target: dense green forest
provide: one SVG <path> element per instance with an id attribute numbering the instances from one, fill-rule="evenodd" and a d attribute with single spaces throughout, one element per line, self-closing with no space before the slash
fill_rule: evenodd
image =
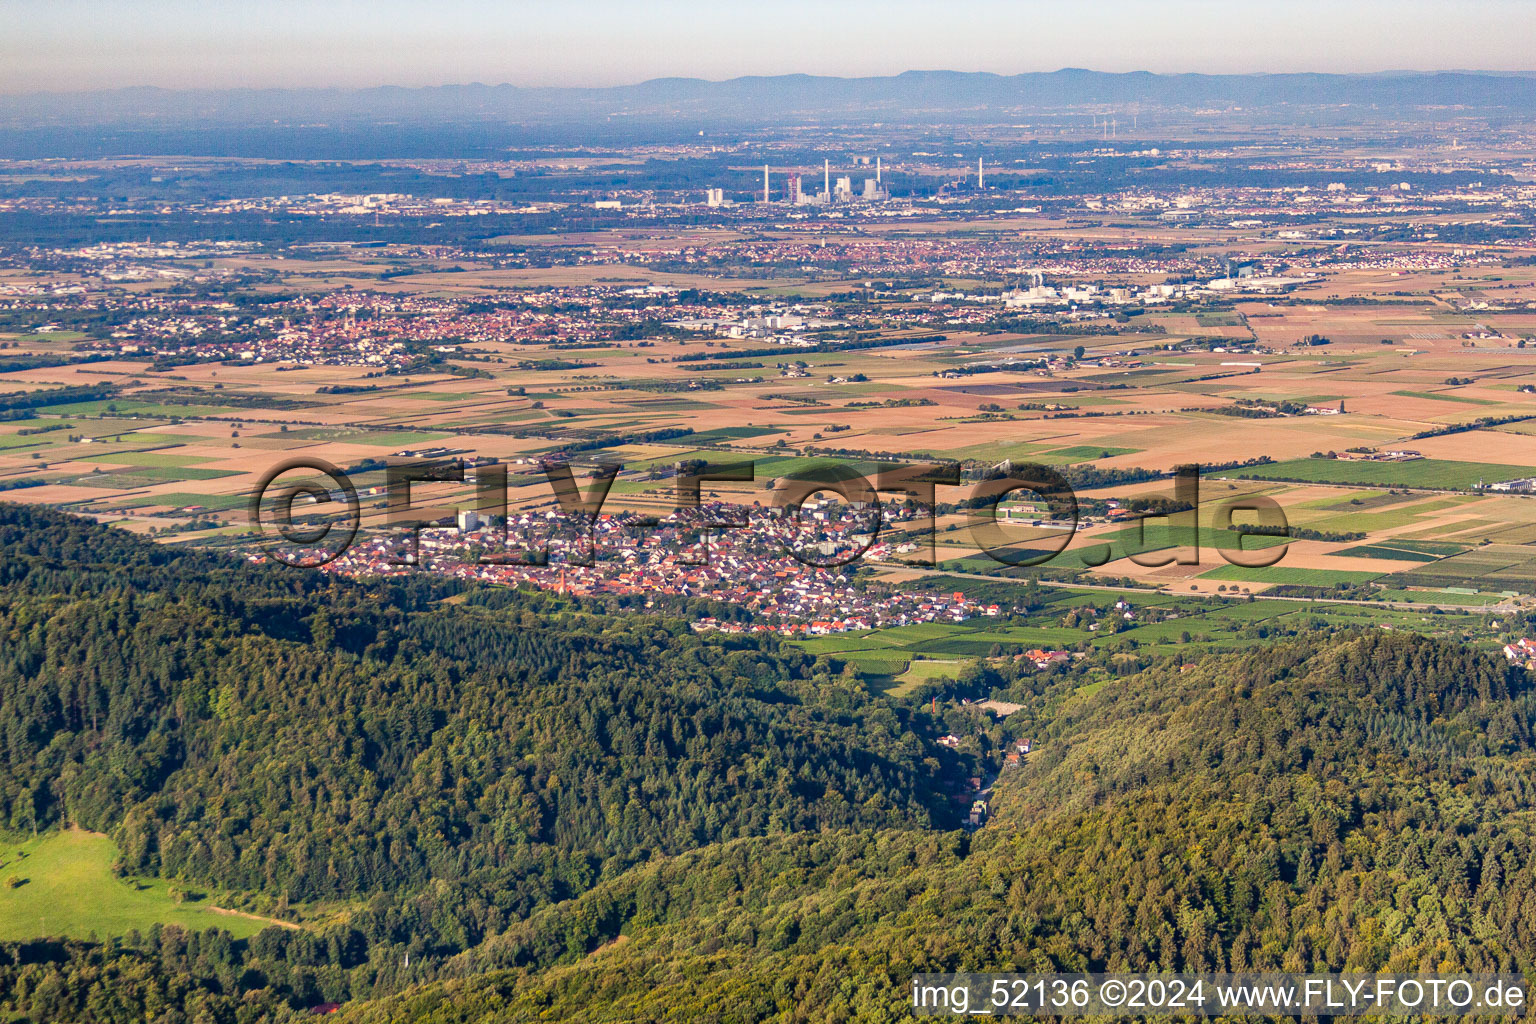
<path id="1" fill-rule="evenodd" d="M 0 510 L 0 692 L 5 744 L 0 770 L 0 820 L 17 832 L 73 824 L 112 834 L 125 869 L 253 895 L 259 907 L 281 913 L 290 901 L 328 900 L 354 903 L 346 928 L 324 940 L 353 952 L 320 960 L 348 978 L 320 986 L 282 982 L 296 1000 L 343 998 L 399 983 L 397 964 L 411 954 L 419 972 L 524 918 L 537 907 L 570 898 L 651 858 L 741 836 L 848 827 L 919 829 L 952 825 L 957 812 L 945 789 L 973 768 L 899 710 L 796 650 L 769 642 L 704 643 L 676 619 L 610 615 L 532 594 L 489 607 L 456 603 L 441 582 L 363 584 L 160 548 L 47 511 Z M 291 935 L 277 934 L 260 960 L 287 959 Z"/>
<path id="2" fill-rule="evenodd" d="M 1306 635 L 1250 652 L 1156 665 L 1073 698 L 1043 687 L 1029 710 L 1036 750 L 999 780 L 990 823 L 974 833 L 954 830 L 947 778 L 974 767 L 932 741 L 942 722 L 770 641 L 725 645 L 700 641 L 668 618 L 611 614 L 536 594 L 467 603 L 438 583 L 349 584 L 159 549 L 51 513 L 0 510 L 0 710 L 6 742 L 0 785 L 12 829 L 75 822 L 115 834 L 128 867 L 279 899 L 339 901 L 349 912 L 306 930 L 269 929 L 244 942 L 169 927 L 101 942 L 0 943 L 0 1011 L 31 1020 L 251 1021 L 286 1019 L 323 1000 L 344 1002 L 338 1019 L 365 1021 L 897 1021 L 912 973 L 936 970 L 1536 971 L 1535 694 L 1527 673 L 1471 648 L 1387 630 Z"/>
<path id="3" fill-rule="evenodd" d="M 629 873 L 564 907 L 551 908 L 453 963 L 454 979 L 349 1011 L 348 1020 L 596 1020 L 840 1021 L 900 1019 L 911 974 L 931 970 L 1056 970 L 1523 971 L 1536 969 L 1536 849 L 1529 826 L 1533 796 L 1532 693 L 1526 678 L 1480 654 L 1409 635 L 1375 633 L 1304 641 L 1115 681 L 1058 718 L 1029 762 L 1002 786 L 998 818 L 977 834 L 843 833 L 740 840 Z"/>

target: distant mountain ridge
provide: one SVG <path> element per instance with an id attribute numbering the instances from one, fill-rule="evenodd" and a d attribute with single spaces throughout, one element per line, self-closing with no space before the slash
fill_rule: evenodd
<path id="1" fill-rule="evenodd" d="M 1297 108 L 1362 108 L 1379 116 L 1446 113 L 1523 114 L 1536 111 L 1536 75 L 1466 71 L 1357 74 L 1304 73 L 1236 75 L 1114 73 L 1070 68 L 1007 76 L 984 72 L 912 71 L 885 77 L 841 78 L 799 74 L 714 81 L 666 77 L 621 87 L 565 88 L 470 84 L 420 88 L 177 90 L 134 88 L 92 93 L 45 93 L 0 97 L 0 127 L 127 125 L 154 127 L 284 122 L 385 123 L 546 123 L 554 121 L 624 119 L 756 123 L 931 118 L 982 120 L 1024 112 L 1068 111 L 1093 105 L 1153 109 L 1281 111 Z"/>

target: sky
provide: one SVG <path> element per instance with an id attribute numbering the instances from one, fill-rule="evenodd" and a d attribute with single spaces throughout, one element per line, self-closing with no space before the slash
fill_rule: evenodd
<path id="1" fill-rule="evenodd" d="M 1108 71 L 1240 73 L 1284 71 L 1483 70 L 1536 71 L 1536 0 L 1268 0 L 1080 0 L 878 0 L 767 0 L 763 2 L 672 0 L 417 0 L 0 0 L 0 93 L 71 91 L 150 85 L 171 88 L 220 88 L 421 86 L 473 82 L 535 86 L 607 86 L 675 75 L 713 79 L 790 73 L 859 76 L 937 69 L 1013 73 L 1080 67 Z"/>

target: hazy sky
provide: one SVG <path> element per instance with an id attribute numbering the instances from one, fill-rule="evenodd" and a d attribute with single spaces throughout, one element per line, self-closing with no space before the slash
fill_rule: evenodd
<path id="1" fill-rule="evenodd" d="M 1107 70 L 1239 72 L 1305 70 L 1349 71 L 1467 69 L 1536 70 L 1536 0 L 1271 0 L 1058 2 L 1054 0 L 845 0 L 740 2 L 547 0 L 333 0 L 0 0 L 0 93 L 130 86 L 213 87 L 428 85 L 477 81 L 526 85 L 612 85 L 671 75 L 712 78 L 797 72 L 856 76 L 938 68 L 1013 73 L 1071 66 Z"/>

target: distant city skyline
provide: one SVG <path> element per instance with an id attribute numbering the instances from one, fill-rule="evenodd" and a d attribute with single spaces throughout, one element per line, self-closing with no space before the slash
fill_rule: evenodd
<path id="1" fill-rule="evenodd" d="M 6 30 L 0 37 L 0 94 L 132 87 L 223 88 L 422 86 L 476 82 L 530 86 L 613 86 L 662 77 L 724 78 L 799 73 L 858 77 L 937 69 L 1011 74 L 1076 66 L 1106 71 L 1241 73 L 1309 71 L 1359 73 L 1398 70 L 1536 71 L 1528 41 L 1536 37 L 1536 5 L 1522 0 L 1361 0 L 1348 4 L 1303 0 L 1265 6 L 1198 0 L 1074 3 L 1039 0 L 955 0 L 941 4 L 896 0 L 788 0 L 730 7 L 684 0 L 491 3 L 486 0 L 440 0 L 434 3 L 291 0 L 252 2 L 14 0 L 1 6 Z"/>

